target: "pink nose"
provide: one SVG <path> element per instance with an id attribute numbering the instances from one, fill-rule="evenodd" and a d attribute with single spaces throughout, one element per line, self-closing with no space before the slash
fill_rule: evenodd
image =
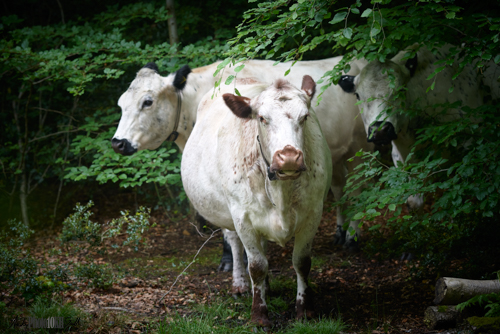
<path id="1" fill-rule="evenodd" d="M 303 159 L 303 153 L 299 150 L 290 145 L 286 145 L 282 150 L 277 150 L 273 156 L 270 172 L 283 171 L 304 171 L 306 170 Z"/>

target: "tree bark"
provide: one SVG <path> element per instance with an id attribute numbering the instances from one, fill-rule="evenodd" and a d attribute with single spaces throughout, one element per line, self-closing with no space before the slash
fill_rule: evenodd
<path id="1" fill-rule="evenodd" d="M 20 193 L 20 202 L 22 218 L 23 224 L 28 227 L 29 227 L 29 219 L 27 203 L 27 180 L 26 173 L 23 167 L 23 171 L 21 176 Z"/>
<path id="2" fill-rule="evenodd" d="M 426 309 L 424 316 L 424 322 L 426 326 L 430 329 L 437 330 L 442 329 L 453 328 L 457 325 L 460 313 L 454 306 L 431 306 Z"/>
<path id="3" fill-rule="evenodd" d="M 449 305 L 455 305 L 464 302 L 477 295 L 498 292 L 500 292 L 500 280 L 472 280 L 447 277 L 441 277 L 436 283 L 434 304 L 438 305 L 442 304 Z"/>
<path id="4" fill-rule="evenodd" d="M 171 45 L 176 44 L 180 41 L 178 39 L 177 28 L 176 19 L 175 15 L 174 0 L 166 0 L 166 8 L 170 17 L 167 22 L 168 23 L 169 37 L 170 43 Z"/>

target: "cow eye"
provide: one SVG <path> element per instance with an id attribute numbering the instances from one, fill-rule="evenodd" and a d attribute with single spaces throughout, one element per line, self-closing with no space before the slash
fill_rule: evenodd
<path id="1" fill-rule="evenodd" d="M 306 122 L 304 121 L 308 121 L 307 120 L 310 115 L 308 114 L 306 114 L 302 119 L 301 123 Z"/>
<path id="2" fill-rule="evenodd" d="M 146 100 L 144 101 L 142 106 L 143 108 L 145 107 L 149 107 L 153 104 L 153 100 L 147 99 L 149 100 Z"/>
<path id="3" fill-rule="evenodd" d="M 264 124 L 268 124 L 267 123 L 266 119 L 262 116 L 258 116 L 260 122 Z"/>
<path id="4" fill-rule="evenodd" d="M 355 93 L 355 95 L 358 101 L 359 100 L 360 100 L 359 94 L 357 93 Z"/>

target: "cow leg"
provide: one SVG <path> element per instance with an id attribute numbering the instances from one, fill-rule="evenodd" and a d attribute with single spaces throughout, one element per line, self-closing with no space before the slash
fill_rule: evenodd
<path id="1" fill-rule="evenodd" d="M 342 188 L 346 185 L 345 175 L 343 171 L 344 167 L 342 164 L 334 164 L 333 167 L 332 179 L 331 190 L 333 194 L 336 201 L 340 200 L 344 193 Z M 343 224 L 345 223 L 345 215 L 343 215 L 344 206 L 338 205 L 336 207 L 336 218 L 337 224 L 336 233 L 334 237 L 334 245 L 344 245 L 346 238 L 346 232 L 343 228 Z"/>
<path id="2" fill-rule="evenodd" d="M 233 259 L 232 250 L 226 236 L 226 229 L 223 229 L 223 252 L 222 257 L 220 263 L 218 267 L 218 271 L 228 272 L 232 270 L 233 268 Z"/>
<path id="3" fill-rule="evenodd" d="M 359 221 L 355 220 L 349 222 L 349 227 L 356 232 L 352 235 L 342 227 L 346 221 L 346 216 L 342 213 L 346 207 L 345 205 L 337 205 L 336 209 L 337 219 L 337 226 L 336 233 L 334 237 L 334 245 L 343 245 L 343 247 L 349 250 L 357 250 L 358 246 L 357 237 L 360 236 Z M 346 179 L 347 171 L 345 166 L 341 163 L 333 164 L 332 182 L 331 189 L 334 195 L 336 201 L 339 201 L 344 194 L 343 190 L 346 184 Z M 359 193 L 359 190 L 355 191 Z"/>
<path id="4" fill-rule="evenodd" d="M 234 262 L 233 258 L 232 249 L 230 244 L 227 239 L 226 235 L 226 231 L 230 231 L 229 230 L 223 229 L 223 252 L 222 257 L 220 263 L 218 267 L 218 271 L 227 272 L 232 271 L 233 269 L 233 262 Z M 245 251 L 243 254 L 243 260 L 245 269 L 248 265 L 248 261 L 247 256 Z"/>
<path id="5" fill-rule="evenodd" d="M 256 324 L 265 327 L 270 327 L 271 323 L 268 316 L 268 310 L 266 302 L 266 279 L 268 272 L 268 262 L 265 254 L 265 250 L 267 243 L 263 242 L 261 237 L 256 234 L 254 230 L 241 228 L 244 226 L 250 226 L 251 222 L 239 223 L 237 218 L 234 223 L 238 230 L 238 234 L 241 238 L 248 256 L 248 267 L 252 284 L 252 289 L 253 299 L 251 313 L 251 321 Z"/>
<path id="6" fill-rule="evenodd" d="M 312 289 L 308 286 L 308 278 L 311 266 L 311 252 L 312 242 L 318 227 L 314 228 L 304 229 L 295 235 L 295 240 L 293 254 L 293 265 L 297 275 L 297 297 L 296 302 L 297 320 L 305 317 L 309 318 L 314 317 L 314 297 Z M 319 221 L 320 217 L 314 217 Z"/>
<path id="7" fill-rule="evenodd" d="M 269 279 L 269 271 L 267 271 L 267 274 L 265 280 L 265 294 L 268 295 L 272 292 L 271 291 Z M 263 238 L 261 238 L 261 244 L 264 254 L 264 255 L 267 259 L 268 245 L 268 240 Z"/>
<path id="8" fill-rule="evenodd" d="M 238 235 L 235 231 L 224 229 L 224 237 L 227 241 L 230 246 L 231 251 L 233 260 L 233 281 L 232 292 L 235 297 L 242 294 L 248 292 L 249 288 L 249 284 L 247 275 L 243 260 L 243 256 L 244 250 L 243 245 Z"/>

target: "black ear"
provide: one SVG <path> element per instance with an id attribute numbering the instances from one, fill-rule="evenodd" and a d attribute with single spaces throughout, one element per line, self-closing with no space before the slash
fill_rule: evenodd
<path id="1" fill-rule="evenodd" d="M 355 76 L 347 75 L 342 75 L 338 83 L 341 88 L 347 93 L 354 93 L 354 80 Z"/>
<path id="2" fill-rule="evenodd" d="M 146 64 L 143 68 L 148 68 L 153 70 L 157 73 L 159 73 L 159 70 L 157 64 L 153 62 L 150 62 Z"/>
<path id="3" fill-rule="evenodd" d="M 187 65 L 185 65 L 176 72 L 173 84 L 174 87 L 179 90 L 183 90 L 187 82 L 187 77 L 190 72 L 191 74 L 191 68 Z"/>
<path id="4" fill-rule="evenodd" d="M 418 63 L 418 59 L 416 54 L 415 57 L 407 60 L 405 66 L 410 72 L 410 76 L 413 77 L 415 73 Z"/>
<path id="5" fill-rule="evenodd" d="M 237 117 L 246 119 L 251 117 L 252 109 L 250 105 L 250 99 L 246 97 L 238 96 L 233 94 L 227 93 L 222 95 L 225 103 L 228 107 Z"/>

